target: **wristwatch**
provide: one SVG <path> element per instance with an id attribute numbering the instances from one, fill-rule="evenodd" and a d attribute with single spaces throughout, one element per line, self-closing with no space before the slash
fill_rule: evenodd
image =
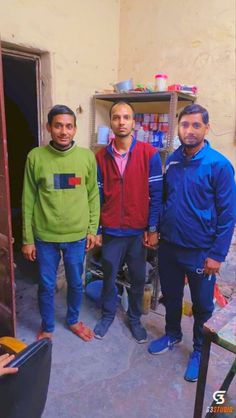
<path id="1" fill-rule="evenodd" d="M 149 226 L 148 228 L 148 232 L 154 233 L 157 232 L 157 227 L 155 226 Z"/>

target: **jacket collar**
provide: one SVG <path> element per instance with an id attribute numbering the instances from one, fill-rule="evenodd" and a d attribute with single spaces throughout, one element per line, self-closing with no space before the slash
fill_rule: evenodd
<path id="1" fill-rule="evenodd" d="M 206 154 L 211 147 L 209 141 L 206 139 L 204 139 L 204 146 L 195 154 L 189 159 L 188 158 L 189 163 L 190 161 L 194 161 L 202 159 Z M 187 158 L 185 154 L 184 153 L 184 147 L 182 144 L 177 150 L 178 155 L 181 160 L 185 160 L 185 162 Z"/>
<path id="2" fill-rule="evenodd" d="M 111 141 L 106 148 L 106 150 L 113 158 L 114 154 L 112 145 L 112 141 Z M 130 154 L 133 150 L 137 142 L 137 140 L 133 137 L 132 136 L 132 141 L 131 146 L 129 150 L 129 152 Z"/>

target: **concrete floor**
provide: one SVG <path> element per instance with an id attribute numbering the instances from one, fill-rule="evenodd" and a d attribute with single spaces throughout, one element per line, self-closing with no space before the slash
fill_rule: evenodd
<path id="1" fill-rule="evenodd" d="M 137 344 L 132 337 L 125 323 L 125 314 L 120 306 L 116 318 L 105 338 L 101 341 L 95 339 L 87 343 L 72 334 L 65 326 L 64 320 L 66 309 L 66 291 L 63 287 L 55 296 L 56 318 L 56 328 L 53 340 L 53 354 L 51 375 L 47 401 L 43 418 L 192 418 L 196 387 L 196 383 L 188 383 L 183 378 L 189 354 L 192 348 L 192 318 L 184 316 L 182 321 L 184 336 L 183 343 L 173 350 L 158 356 L 152 356 L 147 351 L 147 344 Z M 32 267 L 27 272 L 17 267 L 16 274 L 17 327 L 17 337 L 29 344 L 33 341 L 40 324 L 40 319 L 37 306 L 37 287 L 35 271 Z M 213 392 L 219 388 L 234 358 L 233 354 L 213 345 L 211 353 L 205 397 L 204 410 L 211 404 Z M 143 322 L 147 330 L 149 341 L 162 335 L 164 330 L 164 309 L 161 305 L 156 312 L 143 316 Z M 99 316 L 99 311 L 92 301 L 84 297 L 80 319 L 93 328 Z M 217 414 L 217 418 L 236 417 L 236 380 L 232 382 L 224 405 L 234 405 L 234 413 L 230 415 L 224 414 Z"/>

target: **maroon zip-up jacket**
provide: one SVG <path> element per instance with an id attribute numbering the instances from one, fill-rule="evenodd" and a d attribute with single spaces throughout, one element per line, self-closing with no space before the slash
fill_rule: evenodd
<path id="1" fill-rule="evenodd" d="M 121 176 L 112 153 L 112 148 L 111 144 L 99 151 L 96 155 L 98 166 L 98 180 L 99 190 L 102 191 L 100 225 L 105 228 L 114 228 L 143 229 L 147 228 L 149 221 L 149 202 L 150 162 L 152 158 L 158 151 L 149 144 L 134 140 L 130 148 L 128 161 L 123 176 Z M 158 222 L 156 215 L 154 226 Z M 159 176 L 156 177 L 161 177 L 161 173 L 158 172 Z"/>

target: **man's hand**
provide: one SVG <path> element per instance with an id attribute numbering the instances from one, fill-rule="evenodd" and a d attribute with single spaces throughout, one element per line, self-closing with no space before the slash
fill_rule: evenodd
<path id="1" fill-rule="evenodd" d="M 102 234 L 98 234 L 100 235 L 96 235 L 95 246 L 100 247 L 102 246 Z"/>
<path id="2" fill-rule="evenodd" d="M 220 269 L 221 262 L 215 260 L 210 258 L 205 259 L 204 272 L 205 275 L 209 275 L 219 273 L 219 269 Z"/>
<path id="3" fill-rule="evenodd" d="M 96 236 L 91 234 L 87 234 L 86 250 L 86 252 L 87 252 L 94 248 L 96 239 Z"/>
<path id="4" fill-rule="evenodd" d="M 17 372 L 18 370 L 18 368 L 14 367 L 3 367 L 5 366 L 12 360 L 16 357 L 13 355 L 5 354 L 0 356 L 0 376 L 2 376 L 8 374 L 13 374 Z"/>
<path id="5" fill-rule="evenodd" d="M 22 247 L 22 251 L 23 255 L 27 260 L 31 261 L 35 261 L 36 259 L 36 248 L 34 244 L 24 244 Z"/>
<path id="6" fill-rule="evenodd" d="M 146 248 L 155 249 L 156 249 L 158 242 L 158 233 L 156 232 L 151 232 L 145 231 L 144 233 L 143 240 L 143 244 Z"/>

